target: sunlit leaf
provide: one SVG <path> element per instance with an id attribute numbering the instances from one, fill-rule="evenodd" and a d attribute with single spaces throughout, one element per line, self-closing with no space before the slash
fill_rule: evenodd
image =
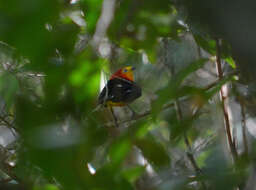
<path id="1" fill-rule="evenodd" d="M 227 57 L 226 59 L 225 57 L 225 62 L 226 60 L 228 64 L 234 69 L 236 68 L 236 66 L 235 62 L 232 57 Z"/>
<path id="2" fill-rule="evenodd" d="M 42 187 L 34 187 L 34 189 L 32 190 L 59 190 L 59 188 L 55 185 L 48 184 Z"/>

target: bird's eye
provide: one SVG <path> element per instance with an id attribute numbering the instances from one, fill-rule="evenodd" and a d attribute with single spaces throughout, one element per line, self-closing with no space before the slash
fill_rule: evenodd
<path id="1" fill-rule="evenodd" d="M 129 72 L 128 71 L 127 69 L 123 69 L 124 74 L 125 72 Z"/>

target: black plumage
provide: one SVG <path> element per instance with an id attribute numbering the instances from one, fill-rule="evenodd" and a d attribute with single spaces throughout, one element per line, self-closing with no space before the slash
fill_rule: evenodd
<path id="1" fill-rule="evenodd" d="M 115 78 L 108 81 L 106 86 L 105 86 L 100 94 L 98 99 L 98 103 L 101 104 L 105 105 L 110 102 L 112 103 L 121 104 L 119 105 L 124 104 L 124 105 L 130 103 L 141 96 L 141 89 L 135 82 L 127 80 L 120 78 Z"/>

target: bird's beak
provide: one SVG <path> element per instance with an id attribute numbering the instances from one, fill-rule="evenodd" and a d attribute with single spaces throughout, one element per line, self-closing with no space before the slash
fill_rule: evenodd
<path id="1" fill-rule="evenodd" d="M 133 71 L 137 68 L 134 67 L 132 67 L 131 70 Z"/>

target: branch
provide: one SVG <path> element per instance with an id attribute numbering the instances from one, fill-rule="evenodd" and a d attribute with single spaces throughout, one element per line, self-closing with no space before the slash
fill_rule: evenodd
<path id="1" fill-rule="evenodd" d="M 0 115 L 0 119 L 10 130 L 14 137 L 17 137 L 16 131 L 18 130 L 4 117 Z"/>
<path id="2" fill-rule="evenodd" d="M 214 87 L 224 80 L 228 77 L 234 76 L 235 75 L 239 73 L 239 71 L 238 70 L 234 70 L 230 72 L 226 74 L 224 74 L 226 75 L 221 78 L 219 78 L 219 79 L 204 87 L 203 86 L 203 90 L 208 90 Z"/>
<path id="3" fill-rule="evenodd" d="M 13 170 L 15 168 L 13 167 L 6 161 L 10 155 L 10 153 L 7 149 L 0 145 L 0 169 L 5 173 L 12 179 L 16 181 L 21 184 L 22 184 L 22 183 L 18 177 L 16 175 Z"/>
<path id="4" fill-rule="evenodd" d="M 244 152 L 247 156 L 248 154 L 248 143 L 246 133 L 246 119 L 245 108 L 243 102 L 240 101 L 241 111 L 242 121 L 241 119 L 242 125 L 242 134 L 243 138 Z"/>
<path id="5" fill-rule="evenodd" d="M 225 96 L 224 89 L 225 88 L 221 87 L 220 94 L 220 98 L 222 105 L 222 109 L 223 111 L 225 124 L 226 134 L 228 141 L 229 146 L 233 160 L 236 161 L 238 156 L 237 149 L 236 151 L 236 146 L 232 139 L 231 128 L 231 127 L 228 110 L 227 107 L 226 99 L 227 97 Z M 223 79 L 223 73 L 221 65 L 221 55 L 220 40 L 218 39 L 216 39 L 216 62 L 217 72 L 219 79 L 219 80 Z"/>
<path id="6" fill-rule="evenodd" d="M 148 110 L 141 114 L 138 114 L 131 118 L 120 121 L 117 122 L 118 126 L 119 125 L 130 122 L 139 120 L 140 119 L 144 118 L 152 114 L 152 110 Z M 228 77 L 232 76 L 238 73 L 238 71 L 233 71 L 229 73 L 225 75 L 226 76 L 222 78 L 217 80 L 206 86 L 201 89 L 205 90 L 208 90 L 214 87 L 220 83 Z M 162 111 L 166 110 L 172 107 L 174 107 L 175 103 L 171 102 L 173 103 L 169 103 L 163 106 L 161 110 Z M 112 122 L 107 122 L 109 123 L 104 124 L 104 126 L 109 127 L 110 127 L 116 124 Z M 189 97 L 186 97 L 183 99 L 184 101 L 189 99 Z"/>
<path id="7" fill-rule="evenodd" d="M 102 4 L 102 8 L 100 18 L 99 18 L 96 26 L 96 30 L 93 36 L 92 42 L 93 46 L 97 49 L 101 41 L 105 36 L 107 30 L 113 18 L 115 10 L 115 1 L 117 0 L 104 0 Z"/>
<path id="8" fill-rule="evenodd" d="M 152 111 L 153 110 L 149 110 L 147 111 L 143 112 L 145 113 L 135 115 L 134 117 L 120 121 L 117 122 L 117 125 L 119 125 L 130 122 L 136 121 L 140 119 L 144 118 L 150 115 L 151 115 Z M 165 107 L 164 105 L 161 111 L 163 111 L 169 108 L 174 107 L 174 103 L 168 103 L 170 104 L 166 104 Z M 107 122 L 109 123 L 104 124 L 104 126 L 109 127 L 114 126 L 112 125 L 116 125 L 116 124 L 112 122 Z"/>
<path id="9" fill-rule="evenodd" d="M 192 152 L 192 148 L 186 133 L 186 130 L 184 133 L 184 139 L 187 149 L 186 154 L 191 163 L 191 164 L 195 171 L 197 175 L 203 174 L 202 173 L 202 172 L 196 161 L 194 156 Z M 180 121 L 184 120 L 183 119 L 183 117 L 180 105 L 178 98 L 175 102 L 176 111 L 177 115 L 177 119 Z M 205 188 L 206 190 L 206 186 L 204 182 L 202 181 L 200 182 L 204 190 Z M 199 109 L 197 109 L 196 114 L 195 112 L 194 117 L 198 112 Z"/>
<path id="10" fill-rule="evenodd" d="M 192 148 L 187 136 L 186 132 L 184 132 L 184 139 L 186 146 L 188 150 L 186 153 L 188 158 L 190 161 L 193 167 L 197 174 L 201 174 L 202 172 L 198 165 L 197 165 L 196 161 L 192 152 Z M 177 114 L 177 118 L 179 121 L 183 120 L 183 117 L 180 105 L 178 98 L 175 102 L 175 105 Z M 206 186 L 203 183 L 202 181 L 203 186 Z"/>

